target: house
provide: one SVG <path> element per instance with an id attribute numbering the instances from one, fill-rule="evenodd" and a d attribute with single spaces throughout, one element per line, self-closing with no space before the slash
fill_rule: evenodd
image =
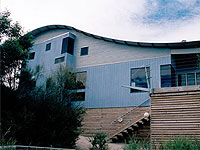
<path id="1" fill-rule="evenodd" d="M 73 102 L 82 104 L 90 112 L 94 114 L 93 117 L 94 121 L 102 123 L 97 125 L 91 125 L 92 115 L 86 119 L 91 126 L 86 126 L 85 129 L 89 129 L 94 128 L 95 131 L 104 131 L 114 135 L 114 131 L 117 129 L 121 131 L 125 126 L 128 130 L 127 123 L 128 121 L 130 124 L 131 113 L 138 112 L 138 114 L 134 114 L 135 119 L 131 119 L 133 123 L 141 121 L 144 117 L 141 118 L 146 111 L 149 112 L 151 89 L 155 88 L 181 86 L 185 86 L 200 85 L 200 41 L 196 41 L 188 42 L 184 41 L 173 43 L 151 43 L 124 41 L 100 36 L 85 32 L 69 26 L 63 25 L 50 25 L 36 29 L 31 32 L 34 37 L 34 44 L 30 51 L 28 66 L 33 69 L 38 65 L 42 65 L 44 67 L 43 78 L 38 79 L 37 84 L 38 85 L 43 82 L 45 77 L 52 73 L 59 65 L 66 65 L 76 72 L 78 81 L 82 82 L 84 86 L 76 92 L 80 95 L 80 99 L 77 99 Z M 102 117 L 106 119 L 106 115 L 108 116 L 106 121 L 102 121 Z M 112 123 L 113 128 L 109 127 L 105 127 Z M 126 119 L 126 123 L 122 126 L 121 122 L 125 122 Z"/>

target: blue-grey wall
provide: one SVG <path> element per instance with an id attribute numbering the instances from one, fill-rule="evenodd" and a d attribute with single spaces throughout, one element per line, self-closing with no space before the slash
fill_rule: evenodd
<path id="1" fill-rule="evenodd" d="M 137 106 L 142 103 L 149 99 L 149 92 L 138 92 L 130 93 L 130 89 L 121 86 L 130 86 L 131 76 L 130 72 L 132 68 L 138 68 L 146 66 L 150 68 L 151 83 L 151 87 L 156 88 L 160 87 L 160 65 L 167 64 L 171 64 L 171 50 L 166 48 L 146 48 L 123 45 L 114 43 L 92 38 L 77 32 L 73 31 L 70 34 L 66 29 L 60 30 L 53 30 L 44 33 L 35 38 L 35 44 L 33 47 L 32 51 L 36 52 L 34 60 L 30 60 L 28 66 L 34 70 L 37 65 L 41 65 L 44 67 L 43 71 L 43 75 L 37 82 L 38 85 L 42 84 L 45 78 L 53 72 L 54 72 L 58 65 L 60 64 L 69 66 L 74 69 L 75 72 L 87 71 L 86 92 L 85 101 L 81 102 L 75 102 L 83 104 L 87 108 L 95 108 L 118 107 L 122 107 Z M 76 38 L 75 42 L 74 51 L 74 56 L 66 53 L 61 55 L 62 39 L 68 36 L 75 36 L 72 38 Z M 89 55 L 85 56 L 80 56 L 80 49 L 85 46 L 89 46 Z M 65 55 L 65 62 L 57 64 L 54 64 L 56 58 L 61 57 Z M 51 41 L 51 51 L 45 51 L 45 46 Z M 143 106 L 149 105 L 149 100 Z"/>
<path id="2" fill-rule="evenodd" d="M 120 63 L 105 65 L 90 67 L 80 68 L 76 70 L 77 72 L 82 71 L 87 71 L 86 92 L 86 98 L 84 102 L 82 102 L 83 105 L 88 108 L 95 108 L 116 107 L 120 107 L 137 106 L 142 103 L 149 99 L 149 93 L 147 92 L 138 92 L 130 93 L 130 89 L 122 87 L 122 85 L 126 85 L 129 86 L 130 84 L 130 70 L 133 68 L 139 68 L 144 66 L 149 66 L 150 68 L 151 83 L 151 87 L 156 88 L 160 87 L 160 65 L 166 64 L 170 64 L 171 60 L 170 56 L 168 57 L 164 57 L 152 59 Z M 149 101 L 144 104 L 144 105 L 148 106 L 149 105 Z"/>

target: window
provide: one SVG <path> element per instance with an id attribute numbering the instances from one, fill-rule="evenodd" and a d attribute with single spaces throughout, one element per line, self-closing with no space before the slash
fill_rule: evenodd
<path id="1" fill-rule="evenodd" d="M 193 72 L 195 73 L 191 73 L 179 74 L 178 77 L 178 86 L 189 86 L 196 85 L 200 85 L 200 72 Z"/>
<path id="2" fill-rule="evenodd" d="M 84 47 L 80 49 L 82 50 L 81 51 L 80 56 L 83 56 L 88 55 L 88 47 Z"/>
<path id="3" fill-rule="evenodd" d="M 77 93 L 73 93 L 71 96 L 72 101 L 84 101 L 85 99 L 85 92 L 75 92 Z"/>
<path id="4" fill-rule="evenodd" d="M 200 72 L 196 73 L 196 79 L 197 85 L 200 85 Z"/>
<path id="5" fill-rule="evenodd" d="M 187 76 L 187 85 L 195 85 L 195 73 L 188 73 Z"/>
<path id="6" fill-rule="evenodd" d="M 59 63 L 64 62 L 64 57 L 60 57 L 55 59 L 55 64 Z"/>
<path id="7" fill-rule="evenodd" d="M 47 43 L 49 44 L 46 44 L 46 51 L 49 51 L 51 48 L 51 43 Z"/>
<path id="8" fill-rule="evenodd" d="M 178 77 L 178 86 L 186 86 L 186 74 L 179 74 Z"/>
<path id="9" fill-rule="evenodd" d="M 86 87 L 86 82 L 87 72 L 85 71 L 83 72 L 79 72 L 75 73 L 76 81 L 76 87 L 75 91 L 77 91 L 73 93 L 72 96 L 72 101 L 84 101 L 85 99 L 85 90 L 84 90 Z"/>
<path id="10" fill-rule="evenodd" d="M 66 53 L 66 52 L 72 55 L 73 55 L 74 45 L 74 39 L 73 39 L 69 37 L 65 38 L 64 38 L 62 42 L 62 47 L 61 54 Z"/>
<path id="11" fill-rule="evenodd" d="M 85 89 L 86 85 L 87 72 L 77 72 L 76 75 L 77 89 Z"/>
<path id="12" fill-rule="evenodd" d="M 31 52 L 30 54 L 29 52 L 29 60 L 30 60 L 34 59 L 35 55 L 35 52 Z"/>
<path id="13" fill-rule="evenodd" d="M 149 82 L 150 84 L 150 71 L 149 67 L 146 67 L 146 73 L 145 71 L 145 67 L 141 68 L 137 68 L 131 69 L 131 86 L 135 87 L 148 88 L 148 84 Z M 138 91 L 139 90 L 131 89 L 131 93 L 132 92 Z M 148 79 L 148 83 L 147 82 L 146 74 L 147 72 Z"/>
<path id="14" fill-rule="evenodd" d="M 160 68 L 161 82 L 161 87 L 174 87 L 175 85 L 175 71 L 171 65 L 172 64 L 167 64 L 169 65 L 161 65 Z"/>

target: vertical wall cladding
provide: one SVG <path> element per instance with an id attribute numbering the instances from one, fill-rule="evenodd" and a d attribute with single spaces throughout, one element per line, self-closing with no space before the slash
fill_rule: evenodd
<path id="1" fill-rule="evenodd" d="M 130 89 L 122 87 L 123 85 L 128 86 L 130 85 L 130 74 L 131 68 L 138 68 L 146 66 L 150 68 L 151 82 L 151 86 L 156 88 L 160 86 L 160 64 L 171 64 L 170 49 L 164 48 L 148 48 L 129 46 L 121 44 L 117 44 L 113 42 L 109 42 L 84 35 L 84 34 L 77 32 L 73 30 L 68 31 L 65 29 L 60 29 L 58 30 L 51 30 L 39 36 L 35 39 L 35 43 L 36 43 L 33 47 L 33 51 L 36 51 L 36 55 L 34 60 L 30 60 L 29 65 L 33 70 L 37 64 L 44 65 L 44 76 L 51 74 L 53 70 L 55 70 L 57 66 L 61 64 L 65 65 L 69 65 L 77 71 L 87 71 L 87 77 L 85 101 L 80 103 L 85 104 L 86 108 L 95 108 L 120 107 L 137 106 L 143 102 L 149 99 L 149 92 L 138 92 L 130 93 Z M 66 54 L 68 53 L 61 54 L 62 40 L 64 37 L 68 36 L 69 32 L 75 35 L 76 37 L 74 49 L 74 55 Z M 84 56 L 80 56 L 80 51 L 82 47 L 89 47 L 88 55 Z M 65 55 L 65 61 L 61 63 L 55 64 L 55 58 L 63 57 Z M 45 52 L 45 45 L 51 42 L 51 50 Z M 149 106 L 149 101 L 144 104 Z"/>
<path id="2" fill-rule="evenodd" d="M 62 44 L 62 39 L 70 36 L 69 33 L 66 33 L 59 36 L 52 38 L 46 40 L 41 43 L 34 44 L 31 51 L 34 51 L 35 53 L 35 57 L 33 60 L 29 60 L 28 66 L 33 70 L 35 69 L 37 65 L 43 66 L 41 67 L 43 68 L 42 73 L 43 73 L 39 80 L 37 81 L 37 85 L 41 85 L 45 78 L 54 72 L 59 65 L 67 65 L 72 68 L 74 67 L 74 56 L 67 53 L 61 54 Z M 55 59 L 60 57 L 64 57 L 64 61 L 60 63 L 55 64 Z M 46 51 L 46 44 L 49 44 L 47 43 L 51 43 L 51 47 L 50 50 Z"/>
<path id="3" fill-rule="evenodd" d="M 145 65 L 150 67 L 150 71 L 151 71 L 150 75 L 152 79 L 151 82 L 151 87 L 157 88 L 160 84 L 160 76 L 156 75 L 160 73 L 160 65 L 163 64 L 169 64 L 171 60 L 170 59 L 170 55 L 169 57 L 165 57 L 153 59 L 144 60 L 129 62 L 120 63 L 104 65 L 89 67 L 80 68 L 75 71 L 87 71 L 86 92 L 86 97 L 84 102 L 83 102 L 86 108 L 97 108 L 116 107 L 120 107 L 137 106 L 142 103 L 149 99 L 149 93 L 147 92 L 136 92 L 130 93 L 130 89 L 122 87 L 123 85 L 128 86 L 130 85 L 130 72 L 131 68 L 139 68 L 144 66 Z M 149 101 L 148 101 L 143 105 L 148 106 L 149 106 Z"/>

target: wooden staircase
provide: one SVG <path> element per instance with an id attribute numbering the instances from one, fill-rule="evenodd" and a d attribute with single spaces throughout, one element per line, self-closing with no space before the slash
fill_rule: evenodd
<path id="1" fill-rule="evenodd" d="M 150 113 L 150 107 L 127 107 L 125 108 L 108 108 L 94 109 L 90 109 L 86 110 L 86 115 L 83 122 L 83 127 L 84 133 L 81 135 L 86 136 L 91 136 L 96 133 L 99 132 L 103 132 L 107 134 L 109 139 L 112 139 L 113 142 L 128 140 L 128 136 L 138 135 L 142 138 L 147 136 L 147 133 L 149 136 L 150 131 L 149 118 L 144 118 L 144 113 L 146 112 Z M 122 121 L 117 120 L 122 117 Z"/>
<path id="2" fill-rule="evenodd" d="M 151 115 L 147 116 L 144 116 L 144 113 L 142 114 L 136 118 L 129 120 L 126 124 L 122 126 L 114 132 L 107 138 L 110 139 L 114 142 L 123 141 L 129 141 L 130 139 L 131 138 L 135 138 L 133 137 L 138 135 L 134 134 L 134 133 L 138 132 L 138 129 L 145 125 L 149 124 L 150 116 Z M 149 110 L 147 113 L 151 114 L 150 113 Z M 148 132 L 147 134 L 149 134 Z"/>

